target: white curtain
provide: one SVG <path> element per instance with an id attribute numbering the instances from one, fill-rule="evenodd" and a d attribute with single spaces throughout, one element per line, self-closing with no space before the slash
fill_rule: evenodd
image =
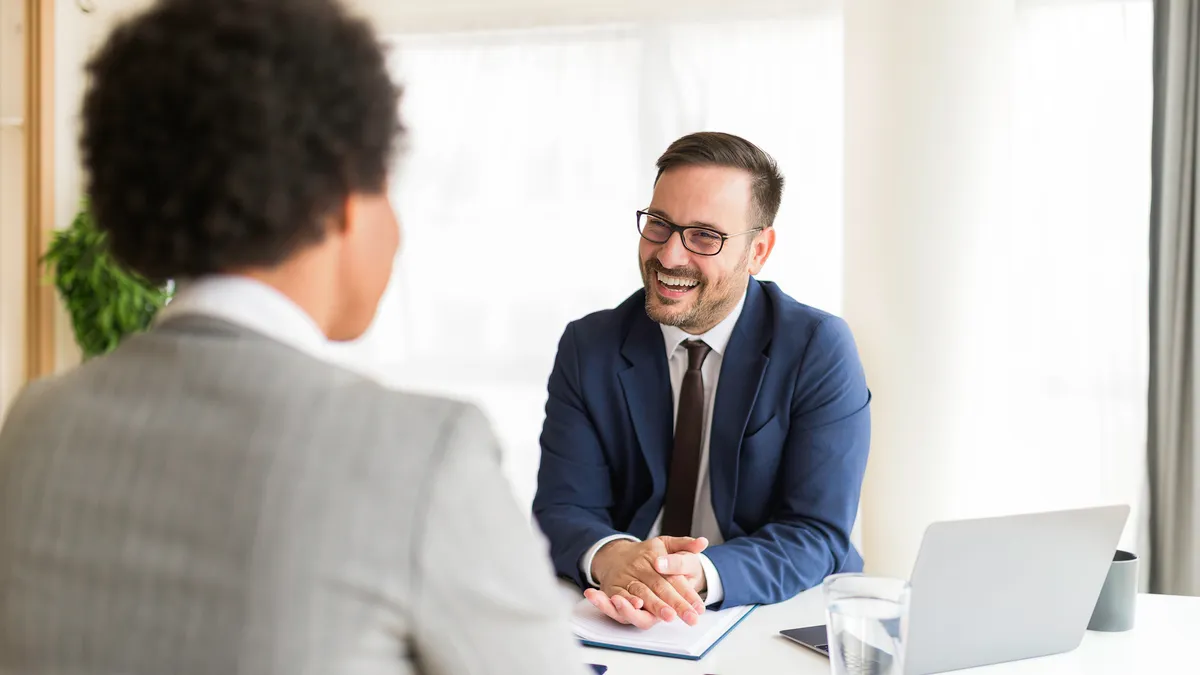
<path id="1" fill-rule="evenodd" d="M 619 302 L 638 287 L 634 211 L 649 202 L 656 156 L 677 136 L 709 128 L 743 135 L 777 157 L 788 181 L 778 222 L 778 245 L 763 274 L 801 301 L 838 314 L 841 310 L 842 244 L 842 50 L 840 14 L 825 12 L 782 19 L 703 23 L 670 23 L 397 37 L 392 66 L 407 89 L 402 108 L 412 139 L 393 194 L 403 222 L 404 249 L 378 321 L 364 341 L 343 350 L 339 357 L 395 385 L 467 397 L 485 406 L 505 445 L 506 470 L 522 502 L 532 499 L 546 379 L 565 323 Z M 1077 462 L 1103 462 L 1107 483 L 1081 491 L 1060 484 L 1043 486 L 1053 497 L 1030 498 L 1032 508 L 1099 495 L 1136 503 L 1143 454 L 1146 363 L 1146 261 L 1149 139 L 1151 6 L 1149 0 L 1123 1 L 1019 4 L 1015 91 L 1013 236 L 1000 237 L 1011 272 L 1003 301 L 1021 309 L 1025 320 L 1008 331 L 1012 352 L 996 355 L 1010 366 L 1012 396 L 1029 421 L 1029 444 L 1016 455 L 1037 463 L 1028 469 L 1060 476 Z"/>

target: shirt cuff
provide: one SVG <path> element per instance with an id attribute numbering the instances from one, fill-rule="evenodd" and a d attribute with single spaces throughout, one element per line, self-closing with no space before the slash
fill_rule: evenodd
<path id="1" fill-rule="evenodd" d="M 710 560 L 704 553 L 698 554 L 706 582 L 706 593 L 703 599 L 706 607 L 720 603 L 724 596 L 722 583 L 719 574 Z"/>
<path id="2" fill-rule="evenodd" d="M 597 552 L 605 545 L 610 542 L 622 539 L 636 541 L 640 541 L 635 537 L 625 534 L 614 534 L 600 540 L 587 551 L 582 557 L 580 561 L 580 570 L 590 586 L 597 589 L 599 585 L 594 579 L 591 571 L 593 560 Z"/>

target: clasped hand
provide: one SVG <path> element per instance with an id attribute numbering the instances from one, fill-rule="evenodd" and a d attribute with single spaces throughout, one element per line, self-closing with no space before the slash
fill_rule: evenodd
<path id="1" fill-rule="evenodd" d="M 661 536 L 645 541 L 616 540 L 603 546 L 594 557 L 592 567 L 593 577 L 601 588 L 585 590 L 584 595 L 595 606 L 612 619 L 644 629 L 651 627 L 660 621 L 669 622 L 678 618 L 690 625 L 695 625 L 706 608 L 699 594 L 706 590 L 706 581 L 699 555 L 709 545 L 705 538 Z"/>

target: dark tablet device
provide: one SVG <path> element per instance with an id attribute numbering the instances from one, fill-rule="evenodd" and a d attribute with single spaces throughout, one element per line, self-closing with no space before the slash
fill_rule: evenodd
<path id="1" fill-rule="evenodd" d="M 892 656 L 887 653 L 862 642 L 851 636 L 845 636 L 843 644 L 845 664 L 853 672 L 873 672 L 872 669 L 885 669 L 891 666 Z M 826 626 L 819 625 L 796 629 L 782 630 L 780 634 L 808 649 L 828 657 L 829 653 Z"/>
<path id="2" fill-rule="evenodd" d="M 780 634 L 804 647 L 828 657 L 829 655 L 826 627 L 822 625 L 801 628 L 784 630 Z"/>

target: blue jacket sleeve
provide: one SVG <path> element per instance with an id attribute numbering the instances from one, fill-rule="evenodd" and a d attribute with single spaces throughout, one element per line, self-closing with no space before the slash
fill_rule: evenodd
<path id="1" fill-rule="evenodd" d="M 780 602 L 820 583 L 828 575 L 846 570 L 848 562 L 861 563 L 849 540 L 856 515 L 870 441 L 869 393 L 857 350 L 848 326 L 840 318 L 828 317 L 815 328 L 802 357 L 792 406 L 790 428 L 783 445 L 780 466 L 781 496 L 768 524 L 747 536 L 735 538 L 706 552 L 722 579 L 725 595 L 722 606 Z"/>
<path id="2" fill-rule="evenodd" d="M 541 456 L 537 489 L 533 504 L 533 513 L 549 544 L 556 573 L 574 580 L 581 587 L 587 587 L 587 582 L 579 570 L 579 562 L 584 553 L 600 539 L 618 533 L 613 527 L 609 510 L 612 506 L 612 491 L 608 468 L 600 441 L 581 395 L 580 368 L 574 335 L 575 326 L 570 324 L 561 338 L 554 366 L 549 379 L 545 419 L 541 439 Z"/>

